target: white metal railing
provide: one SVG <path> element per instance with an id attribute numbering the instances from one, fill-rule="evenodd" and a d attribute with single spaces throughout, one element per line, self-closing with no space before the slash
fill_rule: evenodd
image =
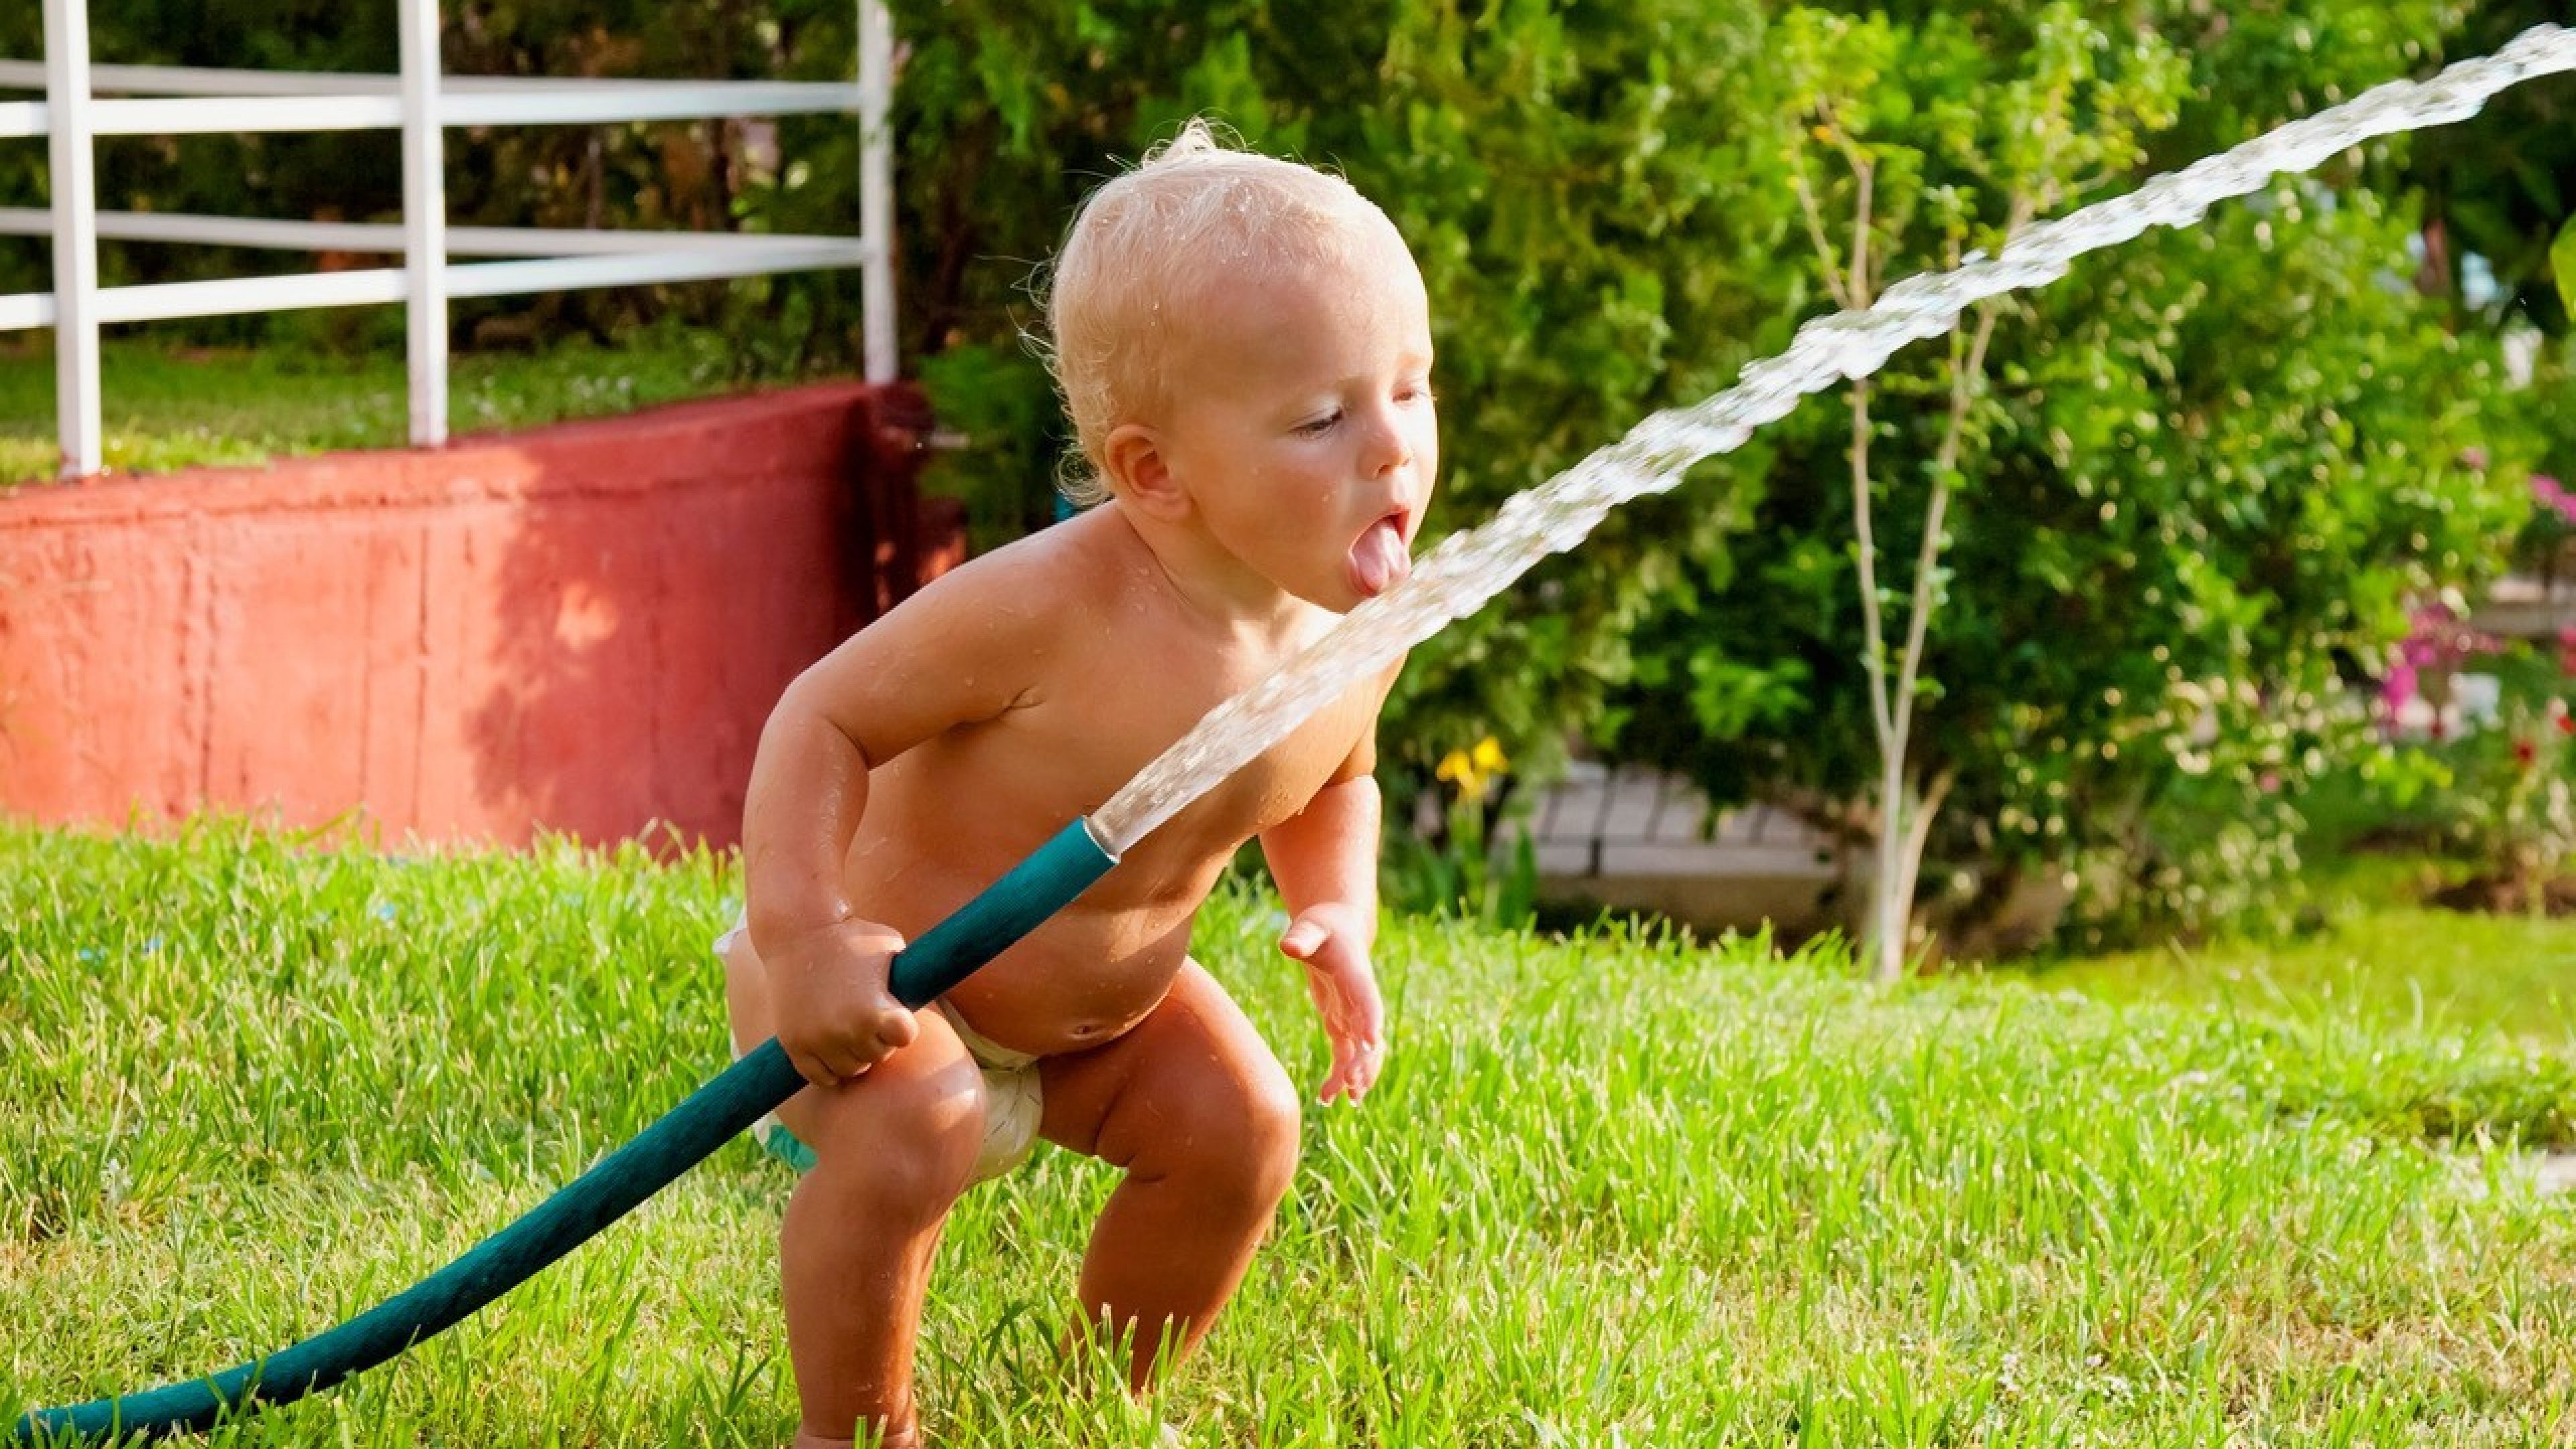
<path id="1" fill-rule="evenodd" d="M 0 296 L 0 331 L 52 327 L 56 336 L 58 433 L 65 477 L 101 469 L 100 327 L 109 324 L 302 308 L 405 303 L 412 443 L 431 446 L 446 440 L 448 300 L 844 267 L 861 268 L 864 373 L 874 383 L 895 378 L 891 147 L 886 125 L 892 66 L 891 20 L 882 0 L 859 0 L 856 83 L 749 82 L 445 77 L 438 72 L 438 0 L 401 0 L 401 73 L 396 76 L 90 64 L 87 0 L 45 0 L 45 62 L 0 60 L 0 89 L 43 90 L 44 101 L 0 101 L 0 138 L 47 136 L 51 150 L 49 208 L 0 208 L 0 233 L 52 237 L 54 290 Z M 448 228 L 442 167 L 444 131 L 457 126 L 572 124 L 820 113 L 855 114 L 861 127 L 857 237 L 510 228 Z M 404 171 L 404 221 L 398 225 L 97 211 L 92 146 L 97 136 L 400 129 Z M 399 254 L 400 267 L 101 288 L 96 253 L 101 239 Z"/>

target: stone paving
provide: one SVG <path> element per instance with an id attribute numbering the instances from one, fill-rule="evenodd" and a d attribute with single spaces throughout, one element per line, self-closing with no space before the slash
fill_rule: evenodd
<path id="1" fill-rule="evenodd" d="M 1529 817 L 1543 898 L 1556 903 L 1594 903 L 1615 909 L 1655 911 L 1704 929 L 1752 929 L 1767 920 L 1801 933 L 1832 923 L 1831 892 L 1839 877 L 1829 846 L 1817 833 L 1785 813 L 1763 805 L 1716 813 L 1688 782 L 1640 767 L 1613 768 L 1580 760 L 1533 804 Z"/>

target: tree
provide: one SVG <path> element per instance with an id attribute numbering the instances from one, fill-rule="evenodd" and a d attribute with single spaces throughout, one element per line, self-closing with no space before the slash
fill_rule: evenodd
<path id="1" fill-rule="evenodd" d="M 1956 268 L 1967 250 L 1997 251 L 2028 223 L 2139 161 L 2138 133 L 2171 122 L 2184 73 L 2175 53 L 2150 35 L 2121 51 L 2072 4 L 2055 4 L 2036 16 L 2029 47 L 1990 57 L 1967 26 L 1938 15 L 1907 36 L 1879 15 L 1860 21 L 1822 11 L 1793 10 L 1777 30 L 1776 52 L 1787 79 L 1783 132 L 1793 137 L 1789 169 L 1825 291 L 1845 311 L 1868 310 L 1918 222 L 1933 229 L 1941 267 Z M 1929 626 L 1947 593 L 1940 565 L 1951 502 L 1986 453 L 1986 359 L 2004 303 L 1999 299 L 1954 326 L 1931 380 L 1946 400 L 1928 462 L 1911 584 L 1901 598 L 1877 548 L 1870 377 L 1849 384 L 1852 544 L 1865 697 L 1879 764 L 1868 816 L 1876 847 L 1866 927 L 1880 980 L 1901 976 L 1923 853 L 1954 770 L 1925 781 L 1909 751 Z M 1901 62 L 1940 73 L 1949 85 L 1925 102 L 1886 80 Z M 1891 657 L 1886 616 L 1902 602 L 1903 649 Z"/>

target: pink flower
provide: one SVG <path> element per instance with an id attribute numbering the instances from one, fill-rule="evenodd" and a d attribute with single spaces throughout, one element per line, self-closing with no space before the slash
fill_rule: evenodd
<path id="1" fill-rule="evenodd" d="M 2536 502 L 2556 512 L 2563 521 L 2576 525 L 2576 494 L 2572 494 L 2554 476 L 2534 474 L 2530 481 L 2531 492 Z"/>
<path id="2" fill-rule="evenodd" d="M 2447 606 L 2436 602 L 2418 609 L 2413 616 L 2414 631 L 2400 644 L 2401 656 L 2418 668 L 2453 667 L 2477 655 L 2497 653 L 2504 647 L 2499 639 L 2469 628 Z"/>
<path id="3" fill-rule="evenodd" d="M 2436 601 L 2417 608 L 2411 615 L 2412 630 L 2399 644 L 2379 683 L 2379 696 L 2392 731 L 2404 706 L 2419 695 L 2423 674 L 2443 675 L 2454 671 L 2475 656 L 2502 652 L 2504 645 L 2498 638 L 2470 628 L 2447 606 Z M 2561 668 L 2576 677 L 2576 627 L 2562 641 Z M 2433 738 L 2442 738 L 2437 720 Z"/>
<path id="4" fill-rule="evenodd" d="M 2381 681 L 2379 691 L 2381 703 L 2387 714 L 2390 725 L 2394 727 L 2405 705 L 2417 696 L 2418 672 L 2414 664 L 2408 661 L 2401 652 L 2400 658 L 2389 666 Z"/>

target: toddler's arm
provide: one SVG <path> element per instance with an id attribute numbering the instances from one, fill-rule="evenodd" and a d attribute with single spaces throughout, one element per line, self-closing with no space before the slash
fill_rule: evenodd
<path id="1" fill-rule="evenodd" d="M 1372 774 L 1374 744 L 1364 744 L 1335 780 L 1318 793 L 1302 812 L 1262 835 L 1262 847 L 1292 919 L 1279 945 L 1284 954 L 1305 963 L 1311 993 L 1333 1049 L 1334 1063 L 1320 1091 L 1320 1101 L 1359 1100 L 1377 1080 L 1385 1058 L 1384 1009 L 1370 957 L 1376 935 L 1380 795 Z"/>
<path id="2" fill-rule="evenodd" d="M 1031 657 L 1029 613 L 1002 595 L 1029 587 L 996 567 L 997 554 L 946 576 L 845 642 L 790 684 L 763 729 L 747 793 L 743 833 L 746 909 L 753 946 L 766 971 L 775 1033 L 802 1076 L 824 1086 L 852 1078 L 914 1039 L 918 1023 L 886 987 L 889 962 L 904 943 L 898 931 L 859 916 L 845 893 L 844 864 L 867 804 L 870 769 L 959 724 L 996 717 L 1010 706 L 1014 665 Z"/>

